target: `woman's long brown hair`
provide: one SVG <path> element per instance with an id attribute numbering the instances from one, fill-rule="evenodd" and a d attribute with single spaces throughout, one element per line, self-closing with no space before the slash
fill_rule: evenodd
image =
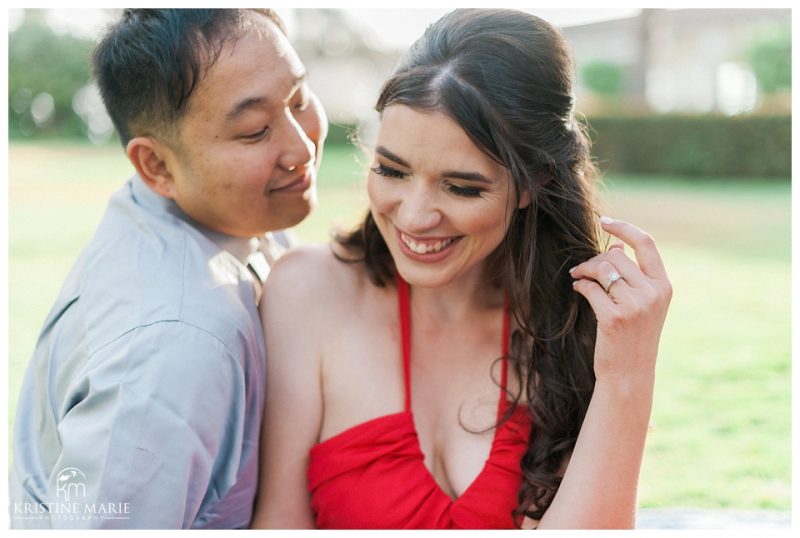
<path id="1" fill-rule="evenodd" d="M 590 160 L 588 140 L 574 117 L 572 88 L 573 62 L 562 35 L 542 19 L 516 10 L 457 10 L 435 22 L 413 46 L 383 88 L 376 106 L 378 113 L 391 104 L 402 104 L 418 110 L 434 110 L 450 115 L 485 153 L 509 169 L 518 193 L 529 191 L 532 202 L 524 209 L 515 210 L 506 237 L 487 264 L 493 283 L 506 289 L 517 328 L 513 332 L 509 359 L 521 384 L 519 392 L 511 395 L 517 405 L 526 405 L 533 425 L 527 452 L 520 462 L 523 480 L 514 517 L 540 519 L 559 487 L 565 462 L 573 449 L 594 388 L 593 357 L 597 320 L 587 302 L 573 290 L 568 270 L 600 252 L 594 184 L 595 170 Z M 388 249 L 370 214 L 355 232 L 335 237 L 337 242 L 363 262 L 372 282 L 380 287 L 394 282 L 395 266 Z"/>

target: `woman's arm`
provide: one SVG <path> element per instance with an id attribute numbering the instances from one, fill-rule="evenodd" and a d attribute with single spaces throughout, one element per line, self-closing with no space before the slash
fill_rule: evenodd
<path id="1" fill-rule="evenodd" d="M 257 528 L 315 528 L 307 485 L 308 452 L 318 441 L 322 418 L 321 358 L 318 344 L 322 338 L 315 330 L 315 302 L 313 296 L 313 283 L 316 272 L 309 262 L 309 252 L 301 250 L 288 252 L 274 266 L 266 283 L 260 309 L 264 327 L 267 355 L 266 401 L 260 451 L 259 490 L 252 527 Z"/>
<path id="2" fill-rule="evenodd" d="M 591 401 L 559 490 L 537 528 L 632 528 L 635 523 L 638 479 L 653 398 L 654 374 L 659 339 L 672 293 L 662 261 L 651 237 L 634 226 L 621 221 L 603 222 L 603 228 L 632 247 L 636 256 L 636 263 L 629 258 L 620 244 L 571 270 L 576 291 L 586 297 L 597 316 L 598 328 L 595 355 L 596 384 Z M 615 281 L 614 272 L 623 278 Z"/>

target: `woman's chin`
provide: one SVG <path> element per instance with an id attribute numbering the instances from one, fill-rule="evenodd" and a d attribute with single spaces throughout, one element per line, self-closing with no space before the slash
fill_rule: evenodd
<path id="1" fill-rule="evenodd" d="M 414 267 L 401 262 L 396 264 L 397 269 L 401 277 L 411 286 L 426 288 L 434 288 L 446 285 L 452 281 L 453 277 L 450 271 L 443 271 L 441 267 L 434 267 L 424 268 Z"/>

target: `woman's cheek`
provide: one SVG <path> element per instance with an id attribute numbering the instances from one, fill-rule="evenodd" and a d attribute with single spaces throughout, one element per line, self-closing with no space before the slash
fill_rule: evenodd
<path id="1" fill-rule="evenodd" d="M 380 212 L 384 212 L 391 206 L 392 190 L 387 181 L 373 173 L 369 175 L 367 182 L 367 191 L 371 206 Z"/>

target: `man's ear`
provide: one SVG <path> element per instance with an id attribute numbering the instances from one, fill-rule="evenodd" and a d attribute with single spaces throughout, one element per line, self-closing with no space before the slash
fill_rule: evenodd
<path id="1" fill-rule="evenodd" d="M 152 190 L 161 195 L 171 199 L 175 198 L 175 188 L 174 179 L 169 162 L 174 162 L 174 153 L 164 144 L 150 137 L 140 136 L 130 140 L 126 147 L 126 154 L 141 178 Z"/>

